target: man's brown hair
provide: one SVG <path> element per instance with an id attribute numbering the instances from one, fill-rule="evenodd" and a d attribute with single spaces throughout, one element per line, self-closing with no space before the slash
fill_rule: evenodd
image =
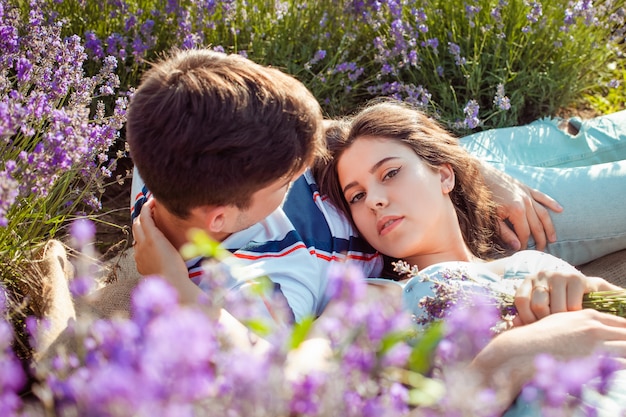
<path id="1" fill-rule="evenodd" d="M 147 187 L 168 210 L 184 219 L 192 208 L 204 205 L 234 205 L 242 209 L 248 208 L 253 193 L 282 178 L 288 179 L 312 162 L 313 158 L 322 151 L 322 113 L 318 102 L 301 82 L 277 69 L 261 66 L 241 56 L 224 54 L 208 50 L 174 51 L 170 56 L 147 71 L 129 106 L 127 122 L 127 138 L 132 159 Z"/>
<path id="2" fill-rule="evenodd" d="M 358 138 L 371 137 L 381 137 L 398 141 L 407 145 L 428 165 L 433 169 L 444 164 L 450 164 L 455 174 L 455 187 L 449 194 L 456 211 L 463 236 L 465 241 L 474 254 L 480 257 L 491 257 L 501 251 L 501 244 L 498 240 L 498 221 L 495 204 L 491 193 L 482 179 L 479 162 L 463 149 L 455 138 L 439 124 L 420 111 L 396 101 L 383 101 L 368 106 L 349 121 L 343 120 L 327 127 L 326 140 L 330 155 L 329 159 L 321 159 L 317 161 L 314 172 L 321 192 L 327 195 L 331 201 L 351 217 L 349 205 L 346 201 L 338 179 L 337 164 L 340 157 Z"/>

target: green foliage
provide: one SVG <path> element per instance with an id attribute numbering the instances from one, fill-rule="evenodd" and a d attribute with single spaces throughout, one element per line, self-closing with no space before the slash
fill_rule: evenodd
<path id="1" fill-rule="evenodd" d="M 181 254 L 184 259 L 190 259 L 195 257 L 204 256 L 212 258 L 220 261 L 223 260 L 230 255 L 230 252 L 220 246 L 220 244 L 209 236 L 206 232 L 201 229 L 192 229 L 189 233 L 189 242 L 181 247 Z"/>
<path id="2" fill-rule="evenodd" d="M 626 64 L 623 60 L 619 60 L 608 65 L 611 77 L 610 79 L 605 76 L 601 78 L 599 83 L 593 88 L 583 94 L 583 101 L 590 106 L 596 111 L 601 114 L 609 114 L 626 109 Z"/>
<path id="3" fill-rule="evenodd" d="M 314 317 L 309 316 L 301 321 L 294 324 L 292 332 L 290 336 L 289 347 L 290 350 L 296 349 L 306 340 L 310 333 L 312 326 L 314 322 Z"/>
<path id="4" fill-rule="evenodd" d="M 429 373 L 432 362 L 431 360 L 436 348 L 443 337 L 443 326 L 441 322 L 434 322 L 425 330 L 415 342 L 409 358 L 408 368 L 421 374 Z"/>
<path id="5" fill-rule="evenodd" d="M 254 1 L 195 2 L 191 0 L 177 2 L 139 0 L 92 2 L 77 0 L 49 1 L 49 7 L 67 21 L 66 34 L 95 34 L 105 53 L 111 53 L 120 59 L 119 73 L 123 88 L 135 87 L 145 67 L 171 48 L 208 47 L 245 55 L 257 62 L 278 67 L 296 76 L 311 89 L 331 117 L 351 112 L 373 97 L 390 95 L 418 104 L 431 111 L 457 133 L 462 134 L 478 129 L 523 124 L 541 117 L 555 115 L 559 109 L 572 105 L 586 92 L 597 91 L 599 81 L 610 77 L 609 63 L 623 59 L 624 45 L 619 43 L 623 39 L 624 9 L 618 1 L 606 0 L 590 5 L 562 0 L 529 1 L 525 0 L 471 0 L 339 1 L 323 0 L 307 3 L 291 0 L 282 2 Z M 467 104 L 473 99 L 479 107 L 476 126 L 467 123 Z M 494 102 L 499 84 L 510 103 L 510 110 Z M 605 95 L 615 95 L 615 102 L 624 101 L 624 90 L 609 88 Z M 96 55 L 90 65 L 95 69 L 99 59 Z"/>

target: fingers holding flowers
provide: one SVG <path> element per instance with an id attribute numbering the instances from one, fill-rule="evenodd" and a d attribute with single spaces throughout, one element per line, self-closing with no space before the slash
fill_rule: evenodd
<path id="1" fill-rule="evenodd" d="M 533 286 L 532 291 L 531 289 L 530 306 L 531 310 L 536 318 L 535 320 L 538 320 L 549 315 L 551 313 L 550 306 L 551 308 L 550 297 L 550 288 L 546 285 L 538 284 Z"/>
<path id="2" fill-rule="evenodd" d="M 582 309 L 583 295 L 593 289 L 589 279 L 581 273 L 553 271 L 542 271 L 526 278 L 517 290 L 515 296 L 515 306 L 518 312 L 520 324 L 528 324 L 534 322 L 551 314 L 568 311 L 574 311 Z"/>

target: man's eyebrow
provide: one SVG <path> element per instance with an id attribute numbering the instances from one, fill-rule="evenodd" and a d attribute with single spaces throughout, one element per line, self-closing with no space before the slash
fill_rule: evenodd
<path id="1" fill-rule="evenodd" d="M 381 166 L 390 160 L 399 159 L 398 157 L 390 156 L 392 157 L 387 157 L 382 159 L 376 163 L 370 168 L 368 172 L 372 174 Z M 358 182 L 354 181 L 345 186 L 343 189 L 344 196 L 345 195 L 347 191 L 351 188 L 356 186 Z"/>

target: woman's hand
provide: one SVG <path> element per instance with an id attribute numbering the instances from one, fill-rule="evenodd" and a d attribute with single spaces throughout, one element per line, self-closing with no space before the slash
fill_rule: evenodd
<path id="1" fill-rule="evenodd" d="M 135 220 L 132 226 L 134 241 L 133 245 L 134 251 L 134 256 L 138 272 L 143 275 L 157 275 L 163 278 L 178 291 L 181 303 L 195 302 L 203 292 L 189 278 L 186 264 L 178 251 L 158 228 L 154 222 L 153 213 L 154 200 L 150 200 L 143 205 L 140 215 Z"/>
<path id="2" fill-rule="evenodd" d="M 518 312 L 518 316 L 513 324 L 520 325 L 532 323 L 549 315 L 567 311 L 576 311 L 582 309 L 583 295 L 590 292 L 616 290 L 622 289 L 598 277 L 588 277 L 579 272 L 547 271 L 542 271 L 536 274 L 526 277 L 518 289 L 515 296 L 515 306 Z"/>
<path id="3" fill-rule="evenodd" d="M 554 242 L 556 238 L 556 232 L 548 210 L 559 213 L 564 209 L 553 199 L 547 195 L 529 187 L 519 181 L 483 162 L 481 170 L 487 185 L 493 194 L 494 200 L 499 205 L 498 214 L 500 218 L 500 237 L 511 249 L 518 250 L 527 248 L 529 236 L 533 236 L 537 250 L 543 250 L 548 242 Z M 512 230 L 504 220 L 508 221 L 513 226 Z"/>

